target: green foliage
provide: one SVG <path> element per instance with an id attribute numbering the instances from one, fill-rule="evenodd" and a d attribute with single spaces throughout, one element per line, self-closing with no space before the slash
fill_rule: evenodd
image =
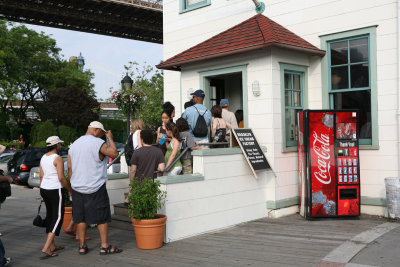
<path id="1" fill-rule="evenodd" d="M 39 122 L 37 123 L 32 127 L 30 137 L 31 135 L 31 143 L 35 145 L 32 146 L 40 145 L 39 141 L 40 142 L 41 142 L 45 141 L 49 136 L 51 136 L 57 135 L 57 127 L 50 121 L 45 121 L 43 122 Z"/>
<path id="2" fill-rule="evenodd" d="M 5 146 L 6 146 L 7 149 L 9 149 L 14 145 L 15 148 L 18 149 L 22 149 L 22 144 L 17 141 L 13 141 L 9 142 L 5 141 L 0 141 L 0 145 L 1 144 Z"/>
<path id="3" fill-rule="evenodd" d="M 33 143 L 32 147 L 39 148 L 46 148 L 46 141 L 38 141 L 40 142 Z"/>
<path id="4" fill-rule="evenodd" d="M 137 62 L 129 62 L 129 65 L 124 67 L 134 82 L 132 88 L 135 92 L 140 92 L 141 96 L 138 100 L 137 106 L 134 114 L 131 114 L 131 117 L 140 117 L 144 122 L 146 128 L 156 129 L 161 123 L 161 116 L 163 100 L 163 74 L 146 63 L 141 68 Z M 112 87 L 110 91 L 112 93 Z"/>
<path id="5" fill-rule="evenodd" d="M 129 212 L 129 217 L 134 218 L 139 220 L 144 219 L 154 219 L 158 209 L 160 209 L 162 206 L 166 196 L 166 192 L 161 191 L 159 181 L 155 181 L 151 178 L 146 178 L 142 180 L 136 179 L 131 179 L 130 188 L 131 186 L 131 193 L 128 198 L 129 198 L 129 204 L 128 208 Z"/>
<path id="6" fill-rule="evenodd" d="M 23 25 L 18 25 L 0 20 L 0 107 L 3 112 L 10 112 L 17 122 L 21 121 L 26 119 L 26 112 L 29 106 L 32 106 L 38 113 L 42 121 L 47 120 L 46 111 L 42 110 L 39 104 L 48 102 L 48 93 L 69 86 L 75 87 L 81 90 L 91 98 L 95 97 L 94 85 L 90 82 L 95 75 L 88 70 L 85 71 L 78 67 L 77 62 L 71 62 L 61 59 L 60 54 L 60 48 L 58 48 L 54 39 L 42 32 L 40 33 L 27 28 Z M 7 104 L 11 104 L 11 110 L 7 109 Z"/>
<path id="7" fill-rule="evenodd" d="M 0 140 L 7 140 L 9 138 L 9 134 L 10 130 L 7 124 L 7 122 L 9 119 L 9 117 L 7 113 L 3 112 L 0 111 Z"/>
<path id="8" fill-rule="evenodd" d="M 10 135 L 12 140 L 17 139 L 19 138 L 20 134 L 24 133 L 23 132 L 23 128 L 17 125 L 16 126 L 10 127 Z"/>
<path id="9" fill-rule="evenodd" d="M 64 197 L 64 201 L 65 207 L 72 207 L 72 200 L 71 202 L 70 197 L 68 193 L 68 190 L 63 187 L 62 190 L 63 195 Z M 68 175 L 67 171 L 66 173 L 65 171 L 64 175 L 68 184 L 70 185 L 70 181 Z"/>
<path id="10" fill-rule="evenodd" d="M 52 121 L 57 125 L 65 125 L 75 129 L 79 132 L 84 132 L 91 121 L 98 120 L 98 114 L 100 107 L 100 105 L 94 97 L 76 87 L 67 86 L 58 90 L 53 91 L 48 94 L 48 102 L 40 107 L 46 119 Z"/>
<path id="11" fill-rule="evenodd" d="M 64 125 L 60 125 L 57 129 L 58 135 L 60 138 L 60 139 L 64 141 L 63 146 L 64 147 L 68 147 L 70 143 L 70 142 L 74 142 L 79 136 L 79 135 L 76 129 Z"/>
<path id="12" fill-rule="evenodd" d="M 111 130 L 113 135 L 113 138 L 115 142 L 125 143 L 127 136 L 127 126 L 126 121 L 119 120 L 113 119 L 100 119 L 99 121 L 102 123 L 106 130 Z"/>

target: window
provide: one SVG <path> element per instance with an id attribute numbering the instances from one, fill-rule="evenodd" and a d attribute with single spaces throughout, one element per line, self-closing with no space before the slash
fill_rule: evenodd
<path id="1" fill-rule="evenodd" d="M 356 109 L 360 110 L 359 116 L 360 138 L 360 145 L 367 145 L 371 147 L 377 147 L 377 126 L 376 119 L 377 115 L 376 90 L 376 54 L 375 27 L 368 28 L 325 36 L 321 38 L 326 47 L 320 47 L 326 49 L 327 53 L 322 63 L 322 71 L 326 73 L 327 83 L 327 104 L 329 108 L 336 109 Z"/>
<path id="2" fill-rule="evenodd" d="M 282 122 L 282 136 L 283 150 L 284 152 L 293 151 L 297 151 L 297 113 L 305 108 L 307 83 L 307 67 L 282 63 L 280 63 L 281 69 L 281 80 L 282 102 L 282 111 L 283 115 Z"/>
<path id="3" fill-rule="evenodd" d="M 180 13 L 182 13 L 196 9 L 206 6 L 210 5 L 211 4 L 211 0 L 180 0 Z"/>

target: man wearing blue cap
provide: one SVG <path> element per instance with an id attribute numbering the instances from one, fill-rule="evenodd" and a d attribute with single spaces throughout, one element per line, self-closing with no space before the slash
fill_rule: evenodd
<path id="1" fill-rule="evenodd" d="M 239 127 L 238 126 L 235 114 L 233 112 L 229 111 L 229 103 L 228 99 L 221 99 L 220 101 L 220 105 L 222 109 L 222 118 L 227 122 L 233 126 L 231 127 L 235 129 Z"/>
<path id="2" fill-rule="evenodd" d="M 205 94 L 203 90 L 197 90 L 192 93 L 193 99 L 195 105 L 187 108 L 182 115 L 182 118 L 186 119 L 188 123 L 190 128 L 188 132 L 192 133 L 196 142 L 201 143 L 209 143 L 208 134 L 208 130 L 205 135 L 201 134 L 196 134 L 197 131 L 195 129 L 197 123 L 198 125 L 198 120 L 199 116 L 203 116 L 207 127 L 209 127 L 211 123 L 212 118 L 211 113 L 203 104 Z"/>

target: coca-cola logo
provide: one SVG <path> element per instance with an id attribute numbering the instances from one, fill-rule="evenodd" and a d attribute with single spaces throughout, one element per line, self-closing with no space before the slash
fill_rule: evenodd
<path id="1" fill-rule="evenodd" d="M 330 144 L 329 135 L 325 134 L 321 134 L 320 137 L 314 130 L 313 133 L 313 149 L 316 154 L 318 158 L 317 162 L 319 171 L 313 173 L 318 181 L 319 181 L 324 184 L 330 184 L 331 182 L 330 169 Z"/>

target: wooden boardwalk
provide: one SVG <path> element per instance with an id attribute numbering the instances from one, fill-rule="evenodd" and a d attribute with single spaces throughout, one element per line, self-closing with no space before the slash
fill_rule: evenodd
<path id="1" fill-rule="evenodd" d="M 290 216 L 278 219 L 264 219 L 250 222 L 216 232 L 166 244 L 160 249 L 147 251 L 137 249 L 134 237 L 133 231 L 114 228 L 110 228 L 110 243 L 125 249 L 122 253 L 114 255 L 100 256 L 98 252 L 99 242 L 98 234 L 96 229 L 89 229 L 88 234 L 93 239 L 87 242 L 91 251 L 86 255 L 82 256 L 77 253 L 78 244 L 69 236 L 63 233 L 56 239 L 57 244 L 65 247 L 58 257 L 44 260 L 40 260 L 41 255 L 40 250 L 45 240 L 45 234 L 43 229 L 32 226 L 32 221 L 36 213 L 37 203 L 35 199 L 39 194 L 37 189 L 28 189 L 13 185 L 13 197 L 5 202 L 0 210 L 0 232 L 4 233 L 1 238 L 6 248 L 6 256 L 13 258 L 15 266 L 161 266 L 314 266 L 331 251 L 347 240 L 358 234 L 387 221 L 376 217 L 362 216 L 360 220 L 330 220 L 308 221 L 297 215 Z"/>

